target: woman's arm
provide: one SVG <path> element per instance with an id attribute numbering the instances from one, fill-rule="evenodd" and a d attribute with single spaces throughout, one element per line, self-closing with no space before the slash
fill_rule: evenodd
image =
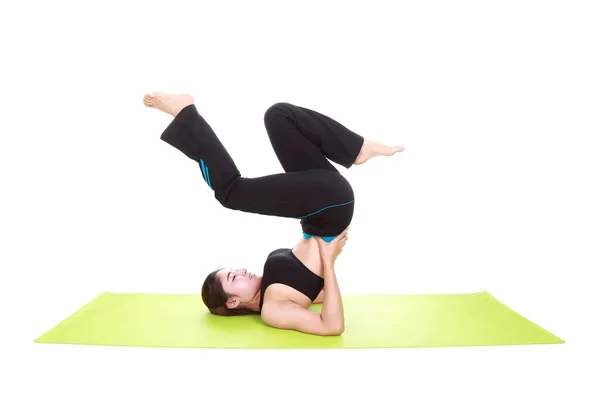
<path id="1" fill-rule="evenodd" d="M 322 335 L 340 335 L 345 331 L 345 325 L 342 298 L 336 276 L 334 266 L 335 261 L 342 250 L 347 240 L 348 226 L 341 234 L 327 245 L 322 239 L 318 239 L 323 269 L 324 280 L 323 299 L 323 305 L 320 314 L 302 307 L 290 301 L 265 303 L 260 314 L 264 322 L 274 327 L 286 329 L 293 329 L 301 332 Z"/>
<path id="2" fill-rule="evenodd" d="M 311 334 L 327 336 L 332 335 L 341 335 L 344 331 L 344 319 L 342 301 L 332 261 L 330 266 L 326 266 L 324 270 L 324 294 L 322 310 L 320 314 L 316 312 L 309 310 L 295 303 L 287 301 L 275 301 L 264 304 L 261 314 L 263 321 L 272 327 L 284 329 L 293 329 L 302 332 Z"/>
<path id="3" fill-rule="evenodd" d="M 334 266 L 336 260 L 348 240 L 347 234 L 350 227 L 349 224 L 341 233 L 328 244 L 321 238 L 317 239 L 318 246 L 323 269 L 324 285 L 323 292 L 323 305 L 321 313 L 321 317 L 325 322 L 329 326 L 336 332 L 343 333 L 345 329 L 344 313 L 342 299 L 338 284 Z"/>
<path id="4" fill-rule="evenodd" d="M 342 299 L 334 268 L 334 261 L 324 262 L 324 293 L 323 304 L 321 314 L 321 318 L 333 329 L 341 334 L 344 330 L 344 313 Z"/>
<path id="5" fill-rule="evenodd" d="M 319 304 L 323 302 L 324 296 L 324 290 L 321 290 L 317 297 L 312 303 L 313 304 Z M 321 264 L 321 268 L 323 268 L 323 261 L 320 252 L 320 246 L 317 245 L 316 250 L 318 254 L 318 259 L 319 259 Z M 316 242 L 316 237 L 315 240 Z"/>

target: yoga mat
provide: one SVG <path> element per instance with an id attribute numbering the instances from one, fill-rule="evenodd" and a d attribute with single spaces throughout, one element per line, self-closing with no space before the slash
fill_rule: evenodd
<path id="1" fill-rule="evenodd" d="M 496 299 L 486 291 L 468 294 L 367 295 L 343 296 L 346 326 L 345 332 L 340 336 L 319 336 L 268 327 L 258 315 L 226 317 L 210 315 L 199 295 L 179 294 L 149 294 L 103 293 L 84 306 L 46 333 L 36 339 L 36 343 L 48 343 L 156 347 L 274 349 L 368 348 L 435 347 L 565 343 L 561 339 L 520 315 Z M 319 311 L 322 304 L 313 304 L 309 308 Z"/>

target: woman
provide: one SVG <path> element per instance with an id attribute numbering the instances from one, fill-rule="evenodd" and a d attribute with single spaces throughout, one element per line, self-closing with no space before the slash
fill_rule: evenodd
<path id="1" fill-rule="evenodd" d="M 192 95 L 154 93 L 144 96 L 144 105 L 167 112 L 175 118 L 159 137 L 199 164 L 204 179 L 218 201 L 226 208 L 247 212 L 299 219 L 304 236 L 293 249 L 283 248 L 272 251 L 266 259 L 261 276 L 250 273 L 245 269 L 219 269 L 210 273 L 203 284 L 202 298 L 211 313 L 224 316 L 258 314 L 267 325 L 283 329 L 293 329 L 314 335 L 340 335 L 344 330 L 344 317 L 341 297 L 334 269 L 334 263 L 348 239 L 347 233 L 353 215 L 354 193 L 349 183 L 328 160 L 333 161 L 347 168 L 364 163 L 374 156 L 383 155 L 390 156 L 405 149 L 399 146 L 391 147 L 366 140 L 329 117 L 309 109 L 282 102 L 274 104 L 265 112 L 264 121 L 271 144 L 285 172 L 254 178 L 243 178 L 231 157 L 205 119 L 198 113 Z M 322 311 L 317 313 L 307 309 L 311 303 L 323 303 Z"/>

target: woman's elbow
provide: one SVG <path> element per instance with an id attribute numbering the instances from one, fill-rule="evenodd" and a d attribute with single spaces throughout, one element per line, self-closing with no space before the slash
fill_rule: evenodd
<path id="1" fill-rule="evenodd" d="M 329 335 L 333 336 L 337 336 L 342 334 L 345 330 L 345 328 L 343 324 L 340 326 L 332 328 L 329 332 Z"/>

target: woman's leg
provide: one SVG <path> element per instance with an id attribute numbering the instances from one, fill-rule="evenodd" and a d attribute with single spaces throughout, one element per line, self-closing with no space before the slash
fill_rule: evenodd
<path id="1" fill-rule="evenodd" d="M 274 104 L 268 108 L 264 115 L 264 122 L 270 141 L 278 159 L 284 170 L 289 173 L 294 172 L 312 170 L 325 170 L 340 174 L 338 170 L 328 161 L 330 160 L 348 169 L 353 165 L 363 148 L 364 138 L 330 117 L 316 111 L 284 102 Z M 325 207 L 321 207 L 315 212 L 300 218 L 305 239 L 312 237 L 314 232 L 324 232 L 324 228 L 331 227 L 329 235 L 317 234 L 327 241 L 331 241 L 351 222 L 354 208 L 354 194 L 345 189 L 345 197 L 335 202 L 331 201 Z"/>
<path id="2" fill-rule="evenodd" d="M 360 165 L 372 158 L 378 156 L 391 156 L 404 150 L 404 146 L 389 146 L 365 139 L 331 118 L 313 110 L 288 103 L 281 102 L 273 105 L 265 112 L 264 121 L 271 143 L 280 162 L 286 172 L 290 172 L 311 169 L 324 169 L 338 172 L 327 158 L 349 169 L 352 165 Z"/>
<path id="3" fill-rule="evenodd" d="M 328 159 L 348 169 L 352 166 L 360 152 L 365 139 L 331 118 L 316 111 L 288 103 L 281 102 L 275 104 L 268 108 L 264 115 L 264 123 L 272 146 L 285 172 L 294 172 L 315 169 L 321 169 L 338 172 Z"/>
<path id="4" fill-rule="evenodd" d="M 352 204 L 354 197 L 351 186 L 338 172 L 315 169 L 270 175 L 254 178 L 246 178 L 242 177 L 235 163 L 210 126 L 198 112 L 195 104 L 189 104 L 176 113 L 173 120 L 161 135 L 161 139 L 179 150 L 199 165 L 204 179 L 210 189 L 214 191 L 215 198 L 225 207 L 235 210 L 260 214 L 300 219 L 303 231 L 311 235 L 330 236 L 338 234 L 346 228 L 352 215 Z"/>

